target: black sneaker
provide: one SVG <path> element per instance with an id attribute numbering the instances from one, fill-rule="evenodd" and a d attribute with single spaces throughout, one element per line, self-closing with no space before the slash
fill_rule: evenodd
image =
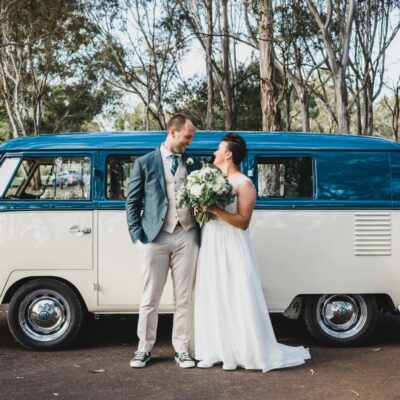
<path id="1" fill-rule="evenodd" d="M 141 368 L 145 367 L 147 362 L 149 361 L 151 357 L 151 353 L 149 352 L 136 351 L 134 354 L 134 356 L 130 362 L 130 367 L 137 368 Z"/>
<path id="2" fill-rule="evenodd" d="M 175 360 L 180 367 L 183 368 L 191 368 L 195 366 L 195 363 L 188 352 L 181 352 L 179 353 L 175 353 Z"/>

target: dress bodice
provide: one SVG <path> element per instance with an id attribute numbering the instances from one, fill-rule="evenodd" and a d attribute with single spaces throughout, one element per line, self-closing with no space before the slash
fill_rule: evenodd
<path id="1" fill-rule="evenodd" d="M 224 207 L 224 210 L 230 213 L 235 214 L 237 213 L 237 194 L 240 187 L 245 181 L 249 181 L 252 183 L 250 179 L 245 175 L 242 174 L 231 178 L 228 177 L 228 179 L 233 188 L 233 191 L 235 195 L 233 202 L 228 205 Z"/>

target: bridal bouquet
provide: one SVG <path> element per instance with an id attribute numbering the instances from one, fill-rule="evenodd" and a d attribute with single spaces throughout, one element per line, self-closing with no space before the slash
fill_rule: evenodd
<path id="1" fill-rule="evenodd" d="M 214 167 L 203 165 L 202 169 L 193 171 L 183 181 L 179 199 L 179 206 L 184 206 L 198 210 L 195 216 L 196 221 L 200 223 L 205 223 L 209 221 L 212 216 L 206 212 L 206 206 L 217 205 L 223 207 L 229 204 L 233 201 L 235 196 L 231 185 L 220 169 Z"/>

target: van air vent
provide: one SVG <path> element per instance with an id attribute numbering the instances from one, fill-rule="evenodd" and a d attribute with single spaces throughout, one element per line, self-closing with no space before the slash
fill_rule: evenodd
<path id="1" fill-rule="evenodd" d="M 387 212 L 356 212 L 354 215 L 354 254 L 357 256 L 386 256 L 391 255 L 391 214 Z"/>

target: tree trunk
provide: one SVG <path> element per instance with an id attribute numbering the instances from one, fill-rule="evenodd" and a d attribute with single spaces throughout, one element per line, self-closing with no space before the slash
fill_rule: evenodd
<path id="1" fill-rule="evenodd" d="M 309 97 L 308 99 L 308 94 L 306 86 L 301 85 L 296 82 L 295 84 L 294 82 L 294 87 L 298 96 L 299 102 L 302 121 L 302 128 L 304 132 L 310 132 L 310 118 L 308 105 Z"/>
<path id="2" fill-rule="evenodd" d="M 362 135 L 362 126 L 361 113 L 361 109 L 360 94 L 358 94 L 355 99 L 356 111 L 357 130 L 357 134 L 359 135 Z M 360 88 L 359 87 L 358 80 L 356 77 L 356 84 L 355 89 L 356 93 L 358 93 Z"/>
<path id="3" fill-rule="evenodd" d="M 304 95 L 299 99 L 300 101 L 300 108 L 302 120 L 302 128 L 304 132 L 310 132 L 310 121 L 308 105 L 308 99 L 305 97 L 308 95 Z"/>
<path id="4" fill-rule="evenodd" d="M 230 75 L 229 52 L 229 32 L 228 17 L 227 6 L 228 0 L 222 0 L 223 12 L 223 73 L 222 82 L 224 97 L 224 101 L 225 105 L 224 109 L 225 119 L 225 129 L 229 130 L 233 129 L 233 120 L 232 116 L 233 112 L 233 104 L 231 82 Z"/>
<path id="5" fill-rule="evenodd" d="M 394 91 L 394 101 L 395 101 L 392 113 L 392 136 L 393 138 L 397 143 L 399 140 L 400 116 L 400 86 L 398 82 L 397 86 Z"/>
<path id="6" fill-rule="evenodd" d="M 339 73 L 335 80 L 335 86 L 336 108 L 336 112 L 338 123 L 338 133 L 349 133 L 350 129 L 349 128 L 349 117 L 347 107 L 347 89 L 345 81 L 344 73 L 342 68 L 340 68 Z"/>
<path id="7" fill-rule="evenodd" d="M 357 133 L 358 135 L 362 135 L 362 127 L 361 112 L 361 108 L 360 99 L 358 95 L 357 98 L 355 102 L 356 106 L 356 110 L 357 126 Z"/>
<path id="8" fill-rule="evenodd" d="M 272 0 L 259 0 L 261 20 L 260 18 L 259 37 L 260 58 L 259 62 L 260 66 L 260 83 L 261 99 L 262 127 L 263 131 L 276 131 L 277 127 L 276 118 L 277 118 L 276 107 L 274 81 L 274 64 L 273 45 L 272 41 L 273 37 L 273 19 Z"/>
<path id="9" fill-rule="evenodd" d="M 370 74 L 368 74 L 367 83 L 366 81 L 367 95 L 367 100 L 368 116 L 366 133 L 369 137 L 373 135 L 373 123 L 374 119 L 373 106 L 373 87 L 371 79 Z"/>
<path id="10" fill-rule="evenodd" d="M 207 16 L 207 32 L 208 34 L 206 42 L 206 63 L 207 85 L 207 105 L 206 126 L 206 130 L 210 130 L 213 126 L 214 114 L 214 87 L 213 83 L 212 60 L 212 46 L 213 24 L 213 17 L 212 8 L 213 4 L 212 0 L 206 0 Z"/>
<path id="11" fill-rule="evenodd" d="M 285 89 L 285 107 L 286 127 L 286 131 L 291 131 L 291 120 L 290 116 L 291 108 L 291 92 L 293 87 L 292 85 L 290 89 Z"/>

